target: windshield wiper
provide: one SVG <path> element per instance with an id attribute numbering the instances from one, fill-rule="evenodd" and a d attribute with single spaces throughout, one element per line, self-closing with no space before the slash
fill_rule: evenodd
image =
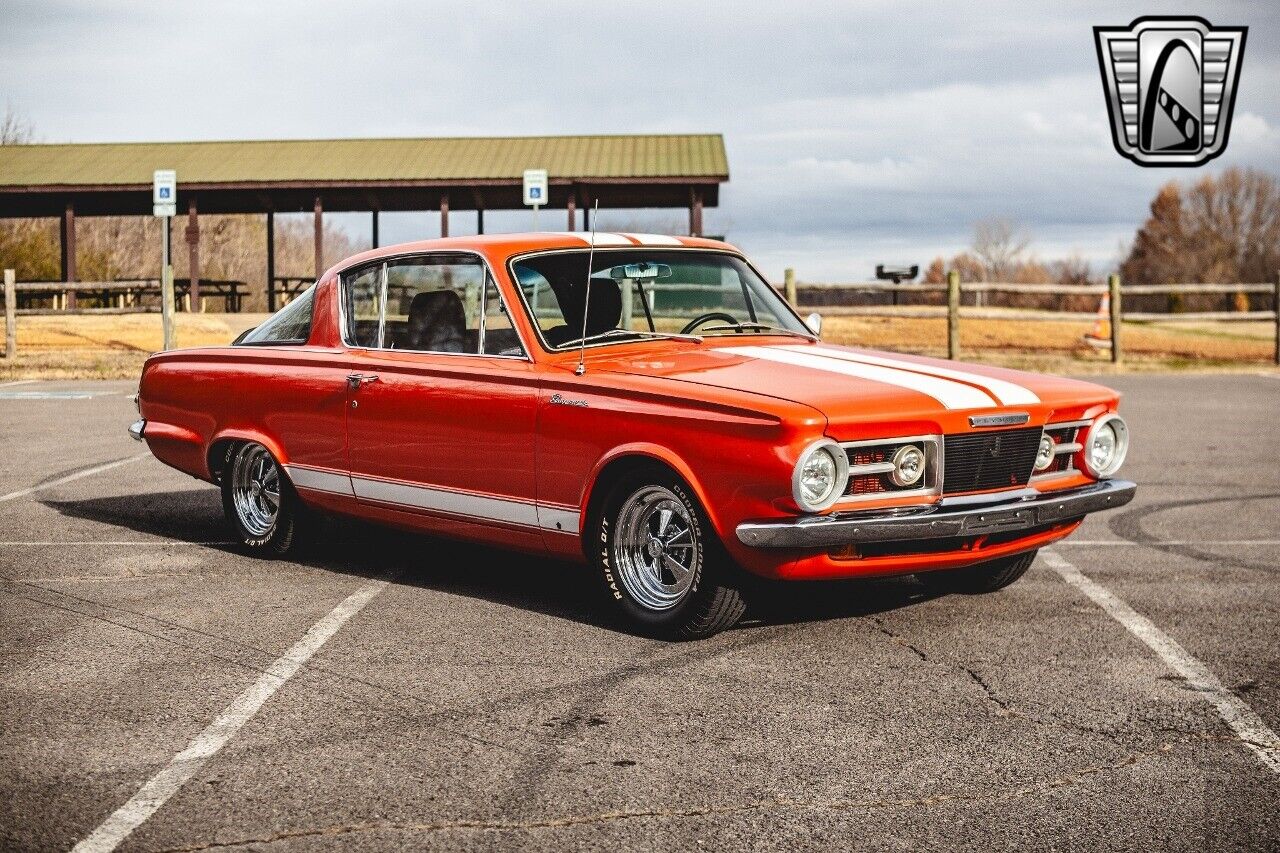
<path id="1" fill-rule="evenodd" d="M 633 336 L 646 339 L 669 339 L 682 340 L 701 343 L 703 339 L 699 336 L 674 333 L 663 333 L 615 328 L 607 331 L 585 337 L 574 338 L 559 345 L 559 349 L 574 345 L 578 345 L 620 336 Z"/>
<path id="2" fill-rule="evenodd" d="M 816 342 L 820 339 L 813 334 L 756 322 L 745 322 L 740 324 L 709 326 L 703 327 L 703 331 L 742 331 L 747 330 L 771 334 L 781 334 L 802 337 Z"/>

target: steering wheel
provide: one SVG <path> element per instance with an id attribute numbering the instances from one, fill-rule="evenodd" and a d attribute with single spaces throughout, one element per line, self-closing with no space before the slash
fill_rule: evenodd
<path id="1" fill-rule="evenodd" d="M 716 311 L 703 314 L 695 318 L 685 325 L 681 331 L 681 334 L 689 334 L 692 330 L 709 321 L 714 320 L 723 320 L 735 326 L 741 326 L 738 320 L 725 312 Z"/>

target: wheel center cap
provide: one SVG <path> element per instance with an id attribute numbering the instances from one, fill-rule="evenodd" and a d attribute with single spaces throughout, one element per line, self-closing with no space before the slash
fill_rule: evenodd
<path id="1" fill-rule="evenodd" d="M 651 538 L 646 545 L 646 550 L 649 556 L 655 558 L 662 556 L 664 549 L 662 543 L 655 538 Z"/>

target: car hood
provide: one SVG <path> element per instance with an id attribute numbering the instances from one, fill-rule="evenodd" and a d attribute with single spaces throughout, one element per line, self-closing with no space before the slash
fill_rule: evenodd
<path id="1" fill-rule="evenodd" d="M 1041 424 L 1053 417 L 1078 417 L 1100 405 L 1115 405 L 1118 393 L 1092 383 L 1000 368 L 817 343 L 772 339 L 737 341 L 707 341 L 701 346 L 592 359 L 592 369 L 664 378 L 723 390 L 729 400 L 735 392 L 769 396 L 810 406 L 822 412 L 832 425 L 895 422 L 951 432 L 970 430 L 969 417 L 976 414 L 1027 413 L 1031 424 Z"/>

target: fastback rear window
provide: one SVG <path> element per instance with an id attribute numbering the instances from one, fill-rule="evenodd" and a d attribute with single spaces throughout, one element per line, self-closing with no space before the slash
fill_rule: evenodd
<path id="1" fill-rule="evenodd" d="M 236 345 L 303 345 L 309 340 L 312 323 L 315 284 L 238 341 Z"/>

